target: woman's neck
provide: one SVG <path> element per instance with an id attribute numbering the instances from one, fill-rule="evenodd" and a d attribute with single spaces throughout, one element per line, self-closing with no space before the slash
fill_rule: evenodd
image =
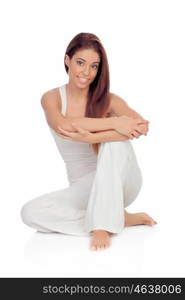
<path id="1" fill-rule="evenodd" d="M 69 81 L 67 85 L 66 83 L 66 90 L 68 95 L 68 98 L 72 99 L 71 100 L 71 101 L 75 101 L 75 103 L 80 103 L 78 104 L 85 103 L 87 102 L 87 97 L 89 88 L 85 88 L 83 90 L 83 88 L 81 89 L 76 86 L 76 85 Z"/>

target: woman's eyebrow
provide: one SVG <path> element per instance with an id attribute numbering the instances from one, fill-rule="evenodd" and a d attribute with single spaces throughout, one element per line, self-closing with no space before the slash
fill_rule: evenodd
<path id="1" fill-rule="evenodd" d="M 84 59 L 79 57 L 75 59 L 80 59 L 84 61 L 87 61 Z M 100 61 L 94 61 L 96 62 L 92 62 L 95 63 L 100 63 Z"/>

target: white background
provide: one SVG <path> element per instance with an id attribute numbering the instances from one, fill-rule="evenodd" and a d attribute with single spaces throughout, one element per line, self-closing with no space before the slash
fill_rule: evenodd
<path id="1" fill-rule="evenodd" d="M 77 1 L 48 0 L 16 1 L 1 1 L 0 7 L 1 53 L 0 57 L 1 135 L 1 196 L 0 219 L 1 242 L 0 253 L 0 277 L 7 277 L 104 277 L 185 277 L 184 246 L 184 216 L 185 212 L 184 181 L 184 149 L 185 53 L 184 33 L 185 25 L 185 1 L 153 0 Z M 153 228 L 146 226 L 127 227 L 122 234 L 113 238 L 111 247 L 104 251 L 93 252 L 89 250 L 89 238 L 64 235 L 38 233 L 21 222 L 20 214 L 21 206 L 29 200 L 42 194 L 64 188 L 68 186 L 64 163 L 57 149 L 48 127 L 40 102 L 41 95 L 48 90 L 59 86 L 67 82 L 68 78 L 64 68 L 63 59 L 66 48 L 71 39 L 80 32 L 90 32 L 96 34 L 101 40 L 106 50 L 110 67 L 111 91 L 125 99 L 130 106 L 151 122 L 148 136 L 132 141 L 143 175 L 143 186 L 135 202 L 127 210 L 131 212 L 146 211 L 159 223 Z"/>

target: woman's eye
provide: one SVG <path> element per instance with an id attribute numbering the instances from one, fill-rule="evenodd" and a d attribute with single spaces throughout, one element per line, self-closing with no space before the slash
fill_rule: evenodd
<path id="1" fill-rule="evenodd" d="M 91 66 L 95 69 L 98 69 L 98 66 L 96 65 Z"/>
<path id="2" fill-rule="evenodd" d="M 82 65 L 84 63 L 81 61 L 77 61 L 77 64 Z"/>

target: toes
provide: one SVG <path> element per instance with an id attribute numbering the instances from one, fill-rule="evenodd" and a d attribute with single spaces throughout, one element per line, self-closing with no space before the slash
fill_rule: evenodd
<path id="1" fill-rule="evenodd" d="M 156 224 L 156 222 L 152 219 L 148 220 L 146 222 L 147 225 L 151 225 L 152 226 Z"/>
<path id="2" fill-rule="evenodd" d="M 145 213 L 143 213 L 144 220 L 145 224 L 153 226 L 153 225 L 157 224 L 157 223 L 152 217 Z"/>
<path id="3" fill-rule="evenodd" d="M 104 250 L 106 245 L 104 244 L 100 244 L 99 247 L 100 250 Z"/>
<path id="4" fill-rule="evenodd" d="M 154 219 L 153 221 L 153 225 L 156 225 L 157 223 Z"/>
<path id="5" fill-rule="evenodd" d="M 91 243 L 90 245 L 90 249 L 94 251 L 98 249 L 97 248 L 95 244 Z"/>
<path id="6" fill-rule="evenodd" d="M 100 245 L 97 245 L 97 250 L 102 250 L 104 248 Z"/>
<path id="7" fill-rule="evenodd" d="M 110 241 L 108 241 L 108 242 L 104 244 L 104 248 L 106 249 L 110 247 Z"/>
<path id="8" fill-rule="evenodd" d="M 110 245 L 110 244 L 109 242 L 102 244 L 95 244 L 97 245 L 91 244 L 90 249 L 94 251 L 107 249 Z"/>
<path id="9" fill-rule="evenodd" d="M 151 217 L 152 223 L 152 225 L 154 225 L 158 223 L 152 218 Z"/>

